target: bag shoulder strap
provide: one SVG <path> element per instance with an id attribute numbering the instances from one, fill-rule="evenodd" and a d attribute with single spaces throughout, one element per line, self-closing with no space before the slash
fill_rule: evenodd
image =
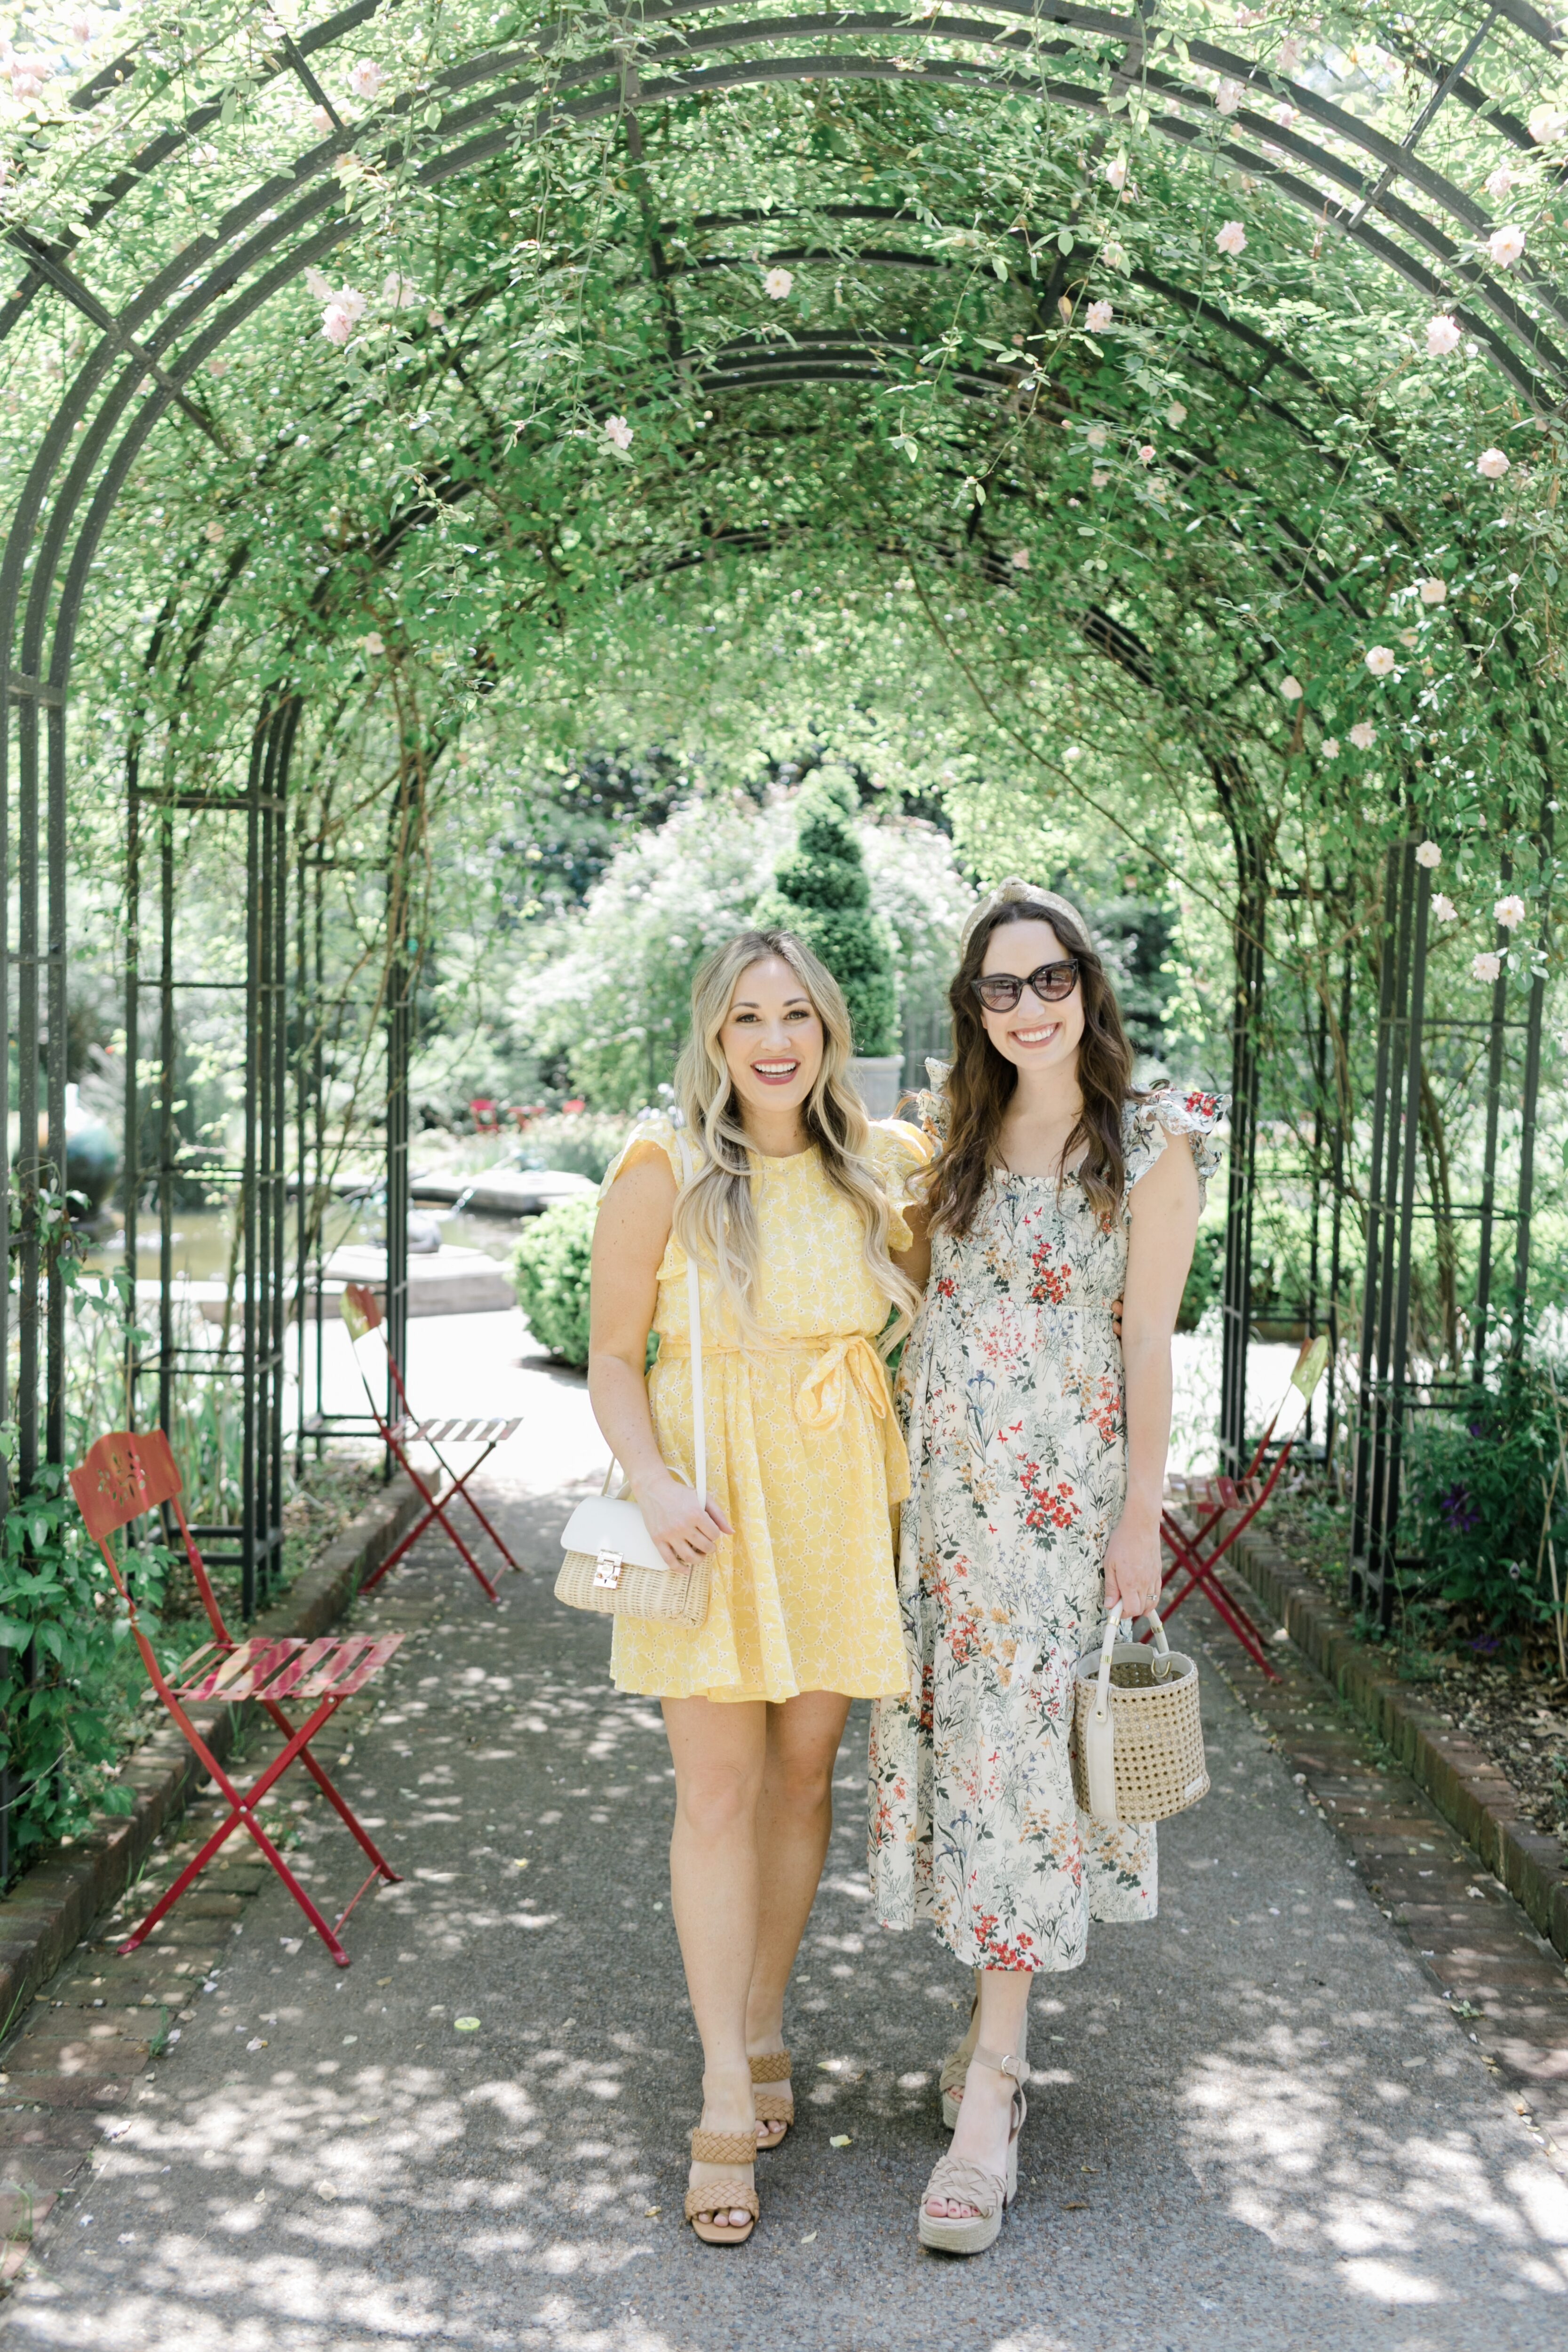
<path id="1" fill-rule="evenodd" d="M 695 1459 L 695 1486 L 700 1501 L 706 1502 L 708 1489 L 704 1373 L 700 1294 L 700 1271 L 695 1253 L 687 1252 L 687 1277 L 689 1332 L 689 1336 Z M 683 1127 L 675 1130 L 681 1163 L 683 1191 L 692 1181 L 693 1164 L 689 1135 Z"/>

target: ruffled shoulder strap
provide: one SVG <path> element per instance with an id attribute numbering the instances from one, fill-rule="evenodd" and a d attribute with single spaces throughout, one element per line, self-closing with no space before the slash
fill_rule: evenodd
<path id="1" fill-rule="evenodd" d="M 929 1083 L 926 1088 L 915 1090 L 910 1105 L 910 1119 L 888 1123 L 901 1128 L 914 1127 L 929 1146 L 927 1159 L 932 1158 L 944 1148 L 947 1139 L 949 1115 L 944 1086 L 950 1065 L 929 1057 L 925 1066 Z"/>
<path id="2" fill-rule="evenodd" d="M 599 1198 L 603 1199 L 621 1173 L 656 1153 L 661 1153 L 668 1160 L 679 1187 L 682 1181 L 682 1163 L 675 1123 L 665 1112 L 649 1110 L 637 1120 L 626 1140 L 609 1165 L 601 1182 Z M 701 1164 L 701 1147 L 694 1142 L 690 1146 L 693 1167 Z"/>
<path id="3" fill-rule="evenodd" d="M 1161 1156 L 1172 1136 L 1185 1137 L 1191 1149 L 1199 1181 L 1201 1205 L 1206 1199 L 1207 1182 L 1220 1166 L 1225 1142 L 1218 1130 L 1229 1114 L 1229 1097 L 1212 1093 L 1165 1088 L 1140 1101 L 1129 1101 L 1124 1108 L 1123 1125 L 1126 1164 L 1125 1194 Z"/>
<path id="4" fill-rule="evenodd" d="M 891 1194 L 902 1196 L 911 1177 L 931 1163 L 938 1146 L 924 1125 L 902 1118 L 871 1121 L 869 1155 Z"/>

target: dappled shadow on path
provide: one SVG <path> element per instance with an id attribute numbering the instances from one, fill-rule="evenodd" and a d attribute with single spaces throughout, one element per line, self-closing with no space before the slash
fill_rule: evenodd
<path id="1" fill-rule="evenodd" d="M 447 1549 L 427 1544 L 375 1609 L 411 1632 L 382 1706 L 343 1775 L 407 1877 L 355 1913 L 347 1975 L 330 1968 L 275 1888 L 262 1894 L 182 2039 L 108 2127 L 115 2134 L 7 2315 L 17 2343 L 105 2352 L 360 2352 L 391 2345 L 550 2347 L 550 2352 L 727 2352 L 764 2332 L 843 2351 L 982 2345 L 994 2352 L 1387 2346 L 1407 2352 L 1536 2347 L 1568 2320 L 1568 2196 L 1318 1819 L 1215 1677 L 1205 1690 L 1215 1795 L 1163 1838 L 1162 1918 L 1149 1928 L 1098 1932 L 1086 1969 L 1037 1989 L 1023 2193 L 997 2249 L 968 2265 L 921 2253 L 913 2229 L 920 2188 L 942 2146 L 933 2079 L 966 2007 L 965 1980 L 927 1935 L 892 1938 L 871 1925 L 862 1869 L 864 1709 L 854 1712 L 839 1765 L 839 1824 L 789 2019 L 801 2122 L 759 2168 L 764 2219 L 743 2252 L 705 2250 L 679 2225 L 684 2133 L 697 2115 L 699 2058 L 684 2000 L 664 1877 L 671 1781 L 657 1706 L 607 1690 L 605 1626 L 556 1610 L 548 1592 L 563 1501 L 502 1496 L 531 1569 L 489 1612 Z"/>

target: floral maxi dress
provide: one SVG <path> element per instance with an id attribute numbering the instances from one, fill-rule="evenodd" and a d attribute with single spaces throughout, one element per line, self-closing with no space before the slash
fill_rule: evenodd
<path id="1" fill-rule="evenodd" d="M 1131 1189 L 1175 1136 L 1193 1149 L 1202 1187 L 1218 1161 L 1215 1097 L 1164 1093 L 1125 1107 L 1126 1184 L 1121 1217 L 1103 1228 L 1077 1181 L 992 1173 L 967 1235 L 936 1237 L 929 1295 L 904 1354 L 899 1401 L 907 1416 L 912 1495 L 903 1515 L 899 1582 L 910 1687 L 874 1709 L 869 1757 L 869 1874 L 879 1919 L 897 1929 L 928 1917 L 960 1961 L 980 1969 L 1061 1971 L 1082 1964 L 1089 1922 L 1151 1919 L 1157 1907 L 1156 1832 L 1152 1825 L 1102 1828 L 1076 1809 L 1068 1753 L 1074 1664 L 1101 1623 L 1102 1558 L 1125 1501 L 1126 1446 L 1121 1352 L 1110 1313 L 1125 1280 Z"/>

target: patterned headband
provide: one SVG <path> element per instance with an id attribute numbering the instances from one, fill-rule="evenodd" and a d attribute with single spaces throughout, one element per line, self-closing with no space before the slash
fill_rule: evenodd
<path id="1" fill-rule="evenodd" d="M 977 929 L 1004 907 L 1024 904 L 1047 922 L 1058 916 L 1066 916 L 1084 940 L 1091 939 L 1089 928 L 1078 909 L 1063 897 L 1028 882 L 1017 876 L 1007 877 L 974 908 L 961 935 L 960 952 L 962 957 Z"/>

